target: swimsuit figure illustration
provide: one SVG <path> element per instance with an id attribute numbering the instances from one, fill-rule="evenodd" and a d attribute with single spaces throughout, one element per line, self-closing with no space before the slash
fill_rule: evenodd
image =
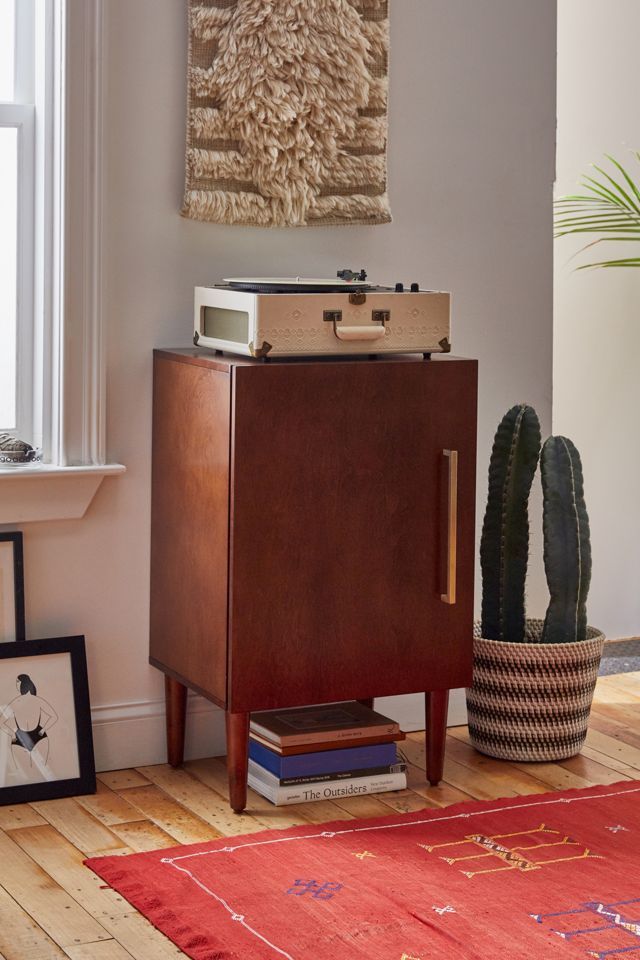
<path id="1" fill-rule="evenodd" d="M 54 708 L 45 700 L 38 696 L 35 684 L 27 674 L 19 674 L 15 683 L 20 693 L 3 709 L 0 729 L 11 735 L 11 753 L 16 768 L 28 757 L 29 766 L 35 765 L 43 773 L 48 760 L 50 743 L 47 731 L 58 721 L 58 715 Z"/>

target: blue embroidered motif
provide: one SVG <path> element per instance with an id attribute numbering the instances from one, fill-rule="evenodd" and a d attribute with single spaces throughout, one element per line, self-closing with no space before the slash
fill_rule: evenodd
<path id="1" fill-rule="evenodd" d="M 328 900 L 333 898 L 334 894 L 343 888 L 343 884 L 332 882 L 321 882 L 314 880 L 309 880 L 297 879 L 291 888 L 287 890 L 287 894 L 302 896 L 309 894 L 315 899 Z"/>
<path id="2" fill-rule="evenodd" d="M 595 901 L 584 903 L 581 907 L 571 910 L 546 914 L 531 914 L 532 918 L 538 923 L 558 917 L 574 916 L 583 914 L 598 915 L 609 921 L 606 925 L 597 927 L 589 926 L 587 921 L 584 927 L 573 930 L 552 930 L 563 939 L 570 940 L 577 937 L 597 934 L 604 931 L 618 930 L 622 936 L 629 935 L 639 941 L 640 937 L 640 921 L 633 919 L 628 919 L 617 908 L 640 904 L 640 897 L 627 901 L 622 901 L 607 904 Z M 601 960 L 608 957 L 625 953 L 640 953 L 640 942 L 630 946 L 627 939 L 626 945 L 597 952 L 590 950 L 588 955 Z"/>

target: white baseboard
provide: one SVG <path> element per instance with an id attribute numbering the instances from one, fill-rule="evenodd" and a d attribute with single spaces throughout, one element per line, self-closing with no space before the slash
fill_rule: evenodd
<path id="1" fill-rule="evenodd" d="M 96 770 L 103 771 L 162 763 L 166 763 L 165 709 L 164 699 L 95 706 L 92 710 L 92 720 Z M 226 751 L 224 712 L 201 697 L 190 694 L 188 701 L 185 759 L 224 755 Z M 375 709 L 399 721 L 403 731 L 424 730 L 424 696 L 420 694 L 380 698 L 375 701 Z M 448 725 L 457 725 L 467 723 L 463 689 L 451 693 Z"/>
<path id="2" fill-rule="evenodd" d="M 92 721 L 96 771 L 103 771 L 162 763 L 167 762 L 165 723 L 165 704 L 163 698 L 152 700 L 104 705 L 92 708 Z M 185 747 L 185 759 L 224 755 L 226 751 L 224 712 L 203 698 L 195 695 L 190 695 L 188 701 Z"/>
<path id="3" fill-rule="evenodd" d="M 425 707 L 424 694 L 413 694 L 400 696 L 377 698 L 374 704 L 375 709 L 399 722 L 401 729 L 407 732 L 425 729 Z M 448 726 L 455 726 L 467 724 L 465 689 L 451 690 L 447 722 Z"/>

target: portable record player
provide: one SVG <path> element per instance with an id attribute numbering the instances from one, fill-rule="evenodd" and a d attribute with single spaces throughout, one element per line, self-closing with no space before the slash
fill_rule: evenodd
<path id="1" fill-rule="evenodd" d="M 368 282 L 365 271 L 341 270 L 335 279 L 293 278 L 230 278 L 212 286 L 195 288 L 195 324 L 194 341 L 196 345 L 253 357 L 285 357 L 450 352 L 450 293 L 421 290 L 417 283 L 380 286 Z"/>

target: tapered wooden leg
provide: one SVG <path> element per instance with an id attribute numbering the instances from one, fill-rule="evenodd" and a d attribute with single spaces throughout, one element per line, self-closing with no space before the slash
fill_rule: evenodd
<path id="1" fill-rule="evenodd" d="M 435 786 L 441 781 L 443 773 L 449 690 L 439 690 L 425 693 L 426 745 L 426 765 L 427 779 L 430 784 Z"/>
<path id="2" fill-rule="evenodd" d="M 360 699 L 358 702 L 367 707 L 371 709 L 373 709 L 374 698 L 372 697 L 370 698 Z"/>
<path id="3" fill-rule="evenodd" d="M 227 710 L 226 715 L 227 747 L 227 764 L 230 804 L 235 813 L 240 813 L 246 808 L 247 790 L 249 726 L 250 713 L 233 713 Z"/>
<path id="4" fill-rule="evenodd" d="M 170 677 L 165 675 L 166 726 L 168 763 L 173 767 L 181 765 L 184 758 L 184 748 L 186 719 L 187 687 Z"/>

